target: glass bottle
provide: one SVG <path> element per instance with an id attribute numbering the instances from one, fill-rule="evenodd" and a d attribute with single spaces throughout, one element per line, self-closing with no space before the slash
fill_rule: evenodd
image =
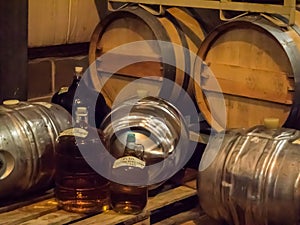
<path id="1" fill-rule="evenodd" d="M 141 172 L 146 164 L 143 155 L 144 155 L 143 146 L 136 143 L 135 133 L 129 133 L 127 136 L 126 145 L 124 150 L 123 157 L 116 160 L 113 166 L 113 172 L 118 174 L 118 176 L 121 176 L 128 181 L 134 176 L 134 179 L 139 179 L 137 178 L 145 179 L 145 185 L 140 186 L 134 185 L 126 185 L 114 182 L 111 182 L 110 187 L 110 191 L 111 205 L 113 210 L 117 212 L 128 214 L 136 214 L 141 212 L 145 207 L 147 203 L 148 197 L 148 189 L 146 181 L 147 178 L 141 176 Z"/>
<path id="2" fill-rule="evenodd" d="M 105 117 L 110 111 L 110 109 L 106 103 L 105 99 L 101 93 L 89 87 L 84 81 L 80 82 L 82 78 L 83 74 L 83 67 L 75 67 L 74 72 L 73 81 L 69 87 L 61 87 L 59 91 L 55 93 L 52 97 L 51 102 L 60 105 L 64 108 L 72 115 L 72 109 L 75 101 L 79 101 L 88 108 L 90 113 L 89 117 L 89 122 L 91 122 L 91 112 L 95 112 L 94 118 L 95 120 L 95 126 L 98 127 L 101 123 Z M 80 96 L 75 96 L 77 87 L 81 84 L 84 88 L 85 92 L 80 94 Z M 95 104 L 89 99 L 97 99 Z M 93 104 L 95 107 L 94 109 L 90 108 Z"/>
<path id="3" fill-rule="evenodd" d="M 63 107 L 71 114 L 72 114 L 73 101 L 76 90 L 79 85 L 81 79 L 83 74 L 83 67 L 75 67 L 74 69 L 74 73 L 73 80 L 70 86 L 69 87 L 65 86 L 61 87 L 59 91 L 54 94 L 51 100 L 51 102 L 62 106 Z"/>
<path id="4" fill-rule="evenodd" d="M 88 151 L 100 145 L 101 141 L 101 132 L 95 128 L 91 128 L 88 124 L 88 112 L 86 107 L 77 107 L 76 112 L 76 119 L 75 126 L 62 132 L 57 139 L 56 152 L 55 194 L 59 207 L 67 211 L 82 213 L 92 213 L 106 211 L 109 207 L 110 202 L 109 197 L 109 181 L 100 175 L 91 168 L 82 155 L 80 151 Z M 101 159 L 92 159 L 99 161 L 96 163 L 101 163 Z"/>

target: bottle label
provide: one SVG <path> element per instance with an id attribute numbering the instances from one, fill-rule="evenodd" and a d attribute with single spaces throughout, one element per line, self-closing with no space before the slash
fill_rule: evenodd
<path id="1" fill-rule="evenodd" d="M 69 87 L 61 87 L 58 93 L 58 95 L 68 92 Z"/>
<path id="2" fill-rule="evenodd" d="M 88 135 L 88 131 L 84 129 L 80 128 L 71 128 L 66 130 L 65 130 L 59 134 L 59 137 L 64 136 L 72 136 L 84 138 Z"/>
<path id="3" fill-rule="evenodd" d="M 120 158 L 115 161 L 113 165 L 113 168 L 118 168 L 124 166 L 128 166 L 135 167 L 143 169 L 144 168 L 146 164 L 145 165 L 145 161 L 139 159 L 133 156 L 127 156 Z"/>

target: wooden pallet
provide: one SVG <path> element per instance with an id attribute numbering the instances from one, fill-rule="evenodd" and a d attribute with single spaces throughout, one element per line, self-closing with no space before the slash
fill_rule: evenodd
<path id="1" fill-rule="evenodd" d="M 57 204 L 53 196 L 53 192 L 49 191 L 43 196 L 34 199 L 12 204 L 8 206 L 0 207 L 0 224 L 7 225 L 26 225 L 63 224 L 106 225 L 120 224 L 128 225 L 132 224 L 141 225 L 147 225 L 151 224 L 160 225 L 169 225 L 173 224 L 190 225 L 217 225 L 209 220 L 199 208 L 196 187 L 196 180 L 191 180 L 193 181 L 185 182 L 182 186 L 173 187 L 169 184 L 165 184 L 162 191 L 152 197 L 150 197 L 146 208 L 143 212 L 137 215 L 129 215 L 119 214 L 111 210 L 95 215 L 88 215 L 66 212 L 57 208 Z"/>

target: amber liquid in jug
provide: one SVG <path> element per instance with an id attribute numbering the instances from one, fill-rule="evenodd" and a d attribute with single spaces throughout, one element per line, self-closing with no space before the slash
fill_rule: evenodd
<path id="1" fill-rule="evenodd" d="M 95 129 L 88 126 L 87 108 L 83 107 L 78 107 L 76 111 L 76 123 L 74 128 L 68 129 L 62 132 L 59 137 L 56 148 L 55 194 L 59 207 L 67 211 L 82 213 L 90 213 L 101 212 L 109 209 L 110 202 L 109 197 L 109 181 L 93 170 L 82 155 L 80 151 L 88 151 L 96 146 L 98 146 L 101 141 L 97 130 L 95 133 Z M 98 160 L 100 164 L 102 159 L 93 159 Z"/>
<path id="2" fill-rule="evenodd" d="M 146 184 L 142 186 L 132 185 L 127 185 L 111 182 L 110 186 L 111 202 L 112 207 L 114 211 L 127 214 L 136 214 L 142 212 L 145 207 L 147 203 L 148 197 L 148 188 Z M 139 176 L 141 171 L 145 165 L 145 162 L 143 158 L 143 146 L 135 143 L 136 141 L 134 133 L 129 133 L 127 137 L 126 145 L 123 157 L 116 160 L 114 165 L 115 171 L 113 172 L 119 173 L 119 176 L 127 177 L 135 176 Z"/>

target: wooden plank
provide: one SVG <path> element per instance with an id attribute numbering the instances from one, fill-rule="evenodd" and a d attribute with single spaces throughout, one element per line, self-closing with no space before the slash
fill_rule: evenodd
<path id="1" fill-rule="evenodd" d="M 151 212 L 158 210 L 167 206 L 187 200 L 192 197 L 196 197 L 197 193 L 196 188 L 196 180 L 192 180 L 186 183 L 186 186 L 180 186 L 160 193 L 154 196 L 149 198 L 146 208 L 142 213 L 135 215 L 120 214 L 111 210 L 95 215 L 88 215 L 68 212 L 57 208 L 57 203 L 54 198 L 52 198 L 45 200 L 7 212 L 0 214 L 0 224 L 7 225 L 7 224 L 12 225 L 18 224 L 25 225 L 33 225 L 37 224 L 41 225 L 56 224 L 54 225 L 69 223 L 89 225 L 90 224 L 103 224 L 110 225 L 122 223 L 126 225 L 132 224 L 141 225 L 149 225 Z M 186 173 L 190 174 L 188 170 Z M 189 216 L 189 213 L 185 214 Z"/>
<path id="2" fill-rule="evenodd" d="M 65 224 L 69 222 L 71 222 L 77 219 L 82 219 L 87 216 L 83 214 L 79 214 L 63 211 L 64 210 L 59 210 L 57 211 L 48 213 L 37 218 L 26 221 L 18 224 L 19 225 L 58 225 Z"/>
<path id="3" fill-rule="evenodd" d="M 100 74 L 104 72 L 109 73 L 123 75 L 130 76 L 138 78 L 145 77 L 163 77 L 163 71 L 162 73 L 163 68 L 161 62 L 161 57 L 157 55 L 149 56 L 151 55 L 135 55 L 115 53 L 108 53 L 104 59 L 104 61 L 100 61 L 98 58 L 97 69 Z M 125 65 L 125 67 L 120 67 L 120 65 Z"/>
<path id="4" fill-rule="evenodd" d="M 193 180 L 186 182 L 185 182 L 184 186 L 187 186 L 188 187 L 196 190 L 197 188 L 197 182 L 195 178 L 194 180 Z M 196 171 L 196 175 L 198 172 L 199 171 Z"/>
<path id="5" fill-rule="evenodd" d="M 45 192 L 45 193 L 35 196 L 30 196 L 32 197 L 27 196 L 23 198 L 17 200 L 11 201 L 6 201 L 1 203 L 0 206 L 0 213 L 2 213 L 14 210 L 15 209 L 28 205 L 38 202 L 48 199 L 49 199 L 54 196 L 53 189 L 50 190 Z"/>
<path id="6" fill-rule="evenodd" d="M 184 225 L 191 224 L 196 224 L 196 222 L 200 215 L 200 210 L 199 208 L 195 208 L 195 209 L 180 213 L 171 217 L 161 221 L 153 224 L 154 225 L 173 225 L 180 224 Z"/>
<path id="7" fill-rule="evenodd" d="M 26 206 L 7 212 L 0 214 L 0 224 L 7 225 L 18 225 L 29 220 L 35 219 L 46 214 L 57 211 L 57 202 L 52 198 L 47 200 L 46 200 Z"/>
<path id="8" fill-rule="evenodd" d="M 227 65 L 219 63 L 215 63 L 211 62 L 210 65 L 211 70 L 215 72 L 209 74 L 212 75 L 204 78 L 201 86 L 203 90 L 214 91 L 220 91 L 215 89 L 214 80 L 217 78 L 223 93 L 228 94 L 245 97 L 264 100 L 274 102 L 292 105 L 293 101 L 293 94 L 290 90 L 294 90 L 294 85 L 291 84 L 285 73 L 279 71 L 277 72 L 264 70 L 260 69 L 250 68 L 234 65 Z"/>
<path id="9" fill-rule="evenodd" d="M 154 197 L 149 199 L 148 204 L 146 208 L 146 210 L 152 211 L 161 207 L 166 206 L 167 206 L 183 199 L 197 195 L 197 191 L 194 189 L 187 187 L 183 186 L 179 186 L 179 187 L 172 189 L 163 193 L 160 193 Z"/>
<path id="10" fill-rule="evenodd" d="M 103 224 L 109 225 L 111 224 L 115 224 L 139 218 L 143 220 L 148 216 L 150 216 L 150 212 L 155 210 L 172 204 L 179 201 L 196 195 L 197 191 L 191 188 L 183 186 L 179 186 L 179 187 L 160 193 L 153 197 L 150 197 L 144 212 L 138 215 L 131 215 L 119 214 L 113 211 L 108 211 L 91 217 L 84 220 L 84 225 Z M 82 221 L 80 221 L 73 224 L 82 224 Z"/>
<path id="11" fill-rule="evenodd" d="M 120 214 L 110 210 L 86 219 L 82 221 L 80 221 L 73 223 L 78 225 L 82 224 L 86 225 L 99 224 L 112 225 L 128 221 L 134 221 L 141 220 L 141 221 L 145 220 L 145 218 L 149 216 L 149 212 L 147 211 L 145 211 L 141 213 L 138 215 Z"/>

